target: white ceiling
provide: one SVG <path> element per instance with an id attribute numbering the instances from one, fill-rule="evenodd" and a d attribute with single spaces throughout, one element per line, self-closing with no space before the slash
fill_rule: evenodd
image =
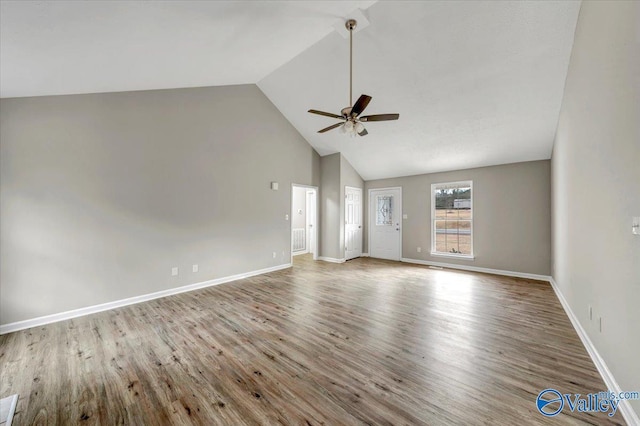
<path id="1" fill-rule="evenodd" d="M 364 93 L 373 97 L 365 113 L 400 113 L 399 121 L 366 123 L 369 135 L 352 139 L 336 130 L 321 135 L 315 132 L 337 121 L 333 119 L 306 113 L 309 108 L 338 113 L 348 102 L 348 42 L 334 32 L 259 82 L 259 87 L 321 155 L 341 151 L 365 180 L 550 158 L 580 3 L 564 1 L 526 2 L 472 2 L 378 2 L 365 11 L 371 25 L 354 36 L 354 98 Z"/>
<path id="2" fill-rule="evenodd" d="M 11 97 L 86 93 L 255 83 L 333 31 L 333 24 L 354 9 L 367 7 L 375 1 L 133 1 L 1 1 L 0 9 L 0 97 Z"/>
<path id="3" fill-rule="evenodd" d="M 107 1 L 0 2 L 0 96 L 5 97 L 100 92 L 255 83 L 321 155 L 341 151 L 365 180 L 550 158 L 580 1 L 511 2 L 317 1 L 312 2 L 232 1 L 108 2 Z M 332 28 L 337 21 L 349 16 L 359 7 L 371 24 L 354 35 L 354 98 L 363 92 L 373 97 L 366 114 L 400 112 L 400 121 L 366 124 L 370 135 L 352 139 L 335 130 L 321 135 L 315 131 L 334 123 L 333 119 L 307 114 L 309 107 L 337 113 L 348 103 L 348 42 Z"/>

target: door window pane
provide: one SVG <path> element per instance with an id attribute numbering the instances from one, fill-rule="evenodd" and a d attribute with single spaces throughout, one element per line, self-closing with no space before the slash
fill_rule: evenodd
<path id="1" fill-rule="evenodd" d="M 392 225 L 393 221 L 393 206 L 393 196 L 385 196 L 377 195 L 376 224 L 378 226 L 388 226 Z"/>

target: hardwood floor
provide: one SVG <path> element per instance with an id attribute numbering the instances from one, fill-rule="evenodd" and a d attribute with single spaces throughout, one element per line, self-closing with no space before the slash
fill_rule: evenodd
<path id="1" fill-rule="evenodd" d="M 555 388 L 562 392 L 584 394 L 607 390 L 548 283 L 452 270 L 435 270 L 420 266 L 362 258 L 342 264 L 314 262 L 307 256 L 297 257 L 294 268 L 24 331 L 0 336 L 1 395 L 20 393 L 14 425 L 48 424 L 157 425 L 173 424 L 230 425 L 254 424 L 337 425 L 608 424 L 624 424 L 620 412 L 612 419 L 603 414 L 573 413 L 566 409 L 555 418 L 544 418 L 535 408 L 535 398 L 542 389 Z"/>

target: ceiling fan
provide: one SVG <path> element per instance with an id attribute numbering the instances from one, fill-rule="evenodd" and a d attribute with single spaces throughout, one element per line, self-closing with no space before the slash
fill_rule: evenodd
<path id="1" fill-rule="evenodd" d="M 336 128 L 342 126 L 341 130 L 353 136 L 357 135 L 364 136 L 368 134 L 362 122 L 398 120 L 400 114 L 381 114 L 364 116 L 360 117 L 360 115 L 365 109 L 371 100 L 370 96 L 363 94 L 359 97 L 355 104 L 352 104 L 352 79 L 353 39 L 353 31 L 356 27 L 357 21 L 353 19 L 346 20 L 345 26 L 349 32 L 350 42 L 350 76 L 349 99 L 349 106 L 342 109 L 340 115 L 313 109 L 308 110 L 309 113 L 321 115 L 338 119 L 343 121 L 330 126 L 318 131 L 318 133 L 323 133 Z"/>

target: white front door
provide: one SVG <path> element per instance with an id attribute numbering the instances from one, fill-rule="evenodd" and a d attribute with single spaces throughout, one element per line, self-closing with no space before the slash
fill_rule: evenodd
<path id="1" fill-rule="evenodd" d="M 383 189 L 370 190 L 369 195 L 370 211 L 369 226 L 369 251 L 371 257 L 393 260 L 400 260 L 401 256 L 401 233 L 402 205 L 401 198 L 402 192 L 401 188 L 387 188 Z"/>
<path id="2" fill-rule="evenodd" d="M 363 237 L 362 224 L 362 189 L 345 186 L 345 259 L 347 260 L 362 256 L 362 241 Z"/>

